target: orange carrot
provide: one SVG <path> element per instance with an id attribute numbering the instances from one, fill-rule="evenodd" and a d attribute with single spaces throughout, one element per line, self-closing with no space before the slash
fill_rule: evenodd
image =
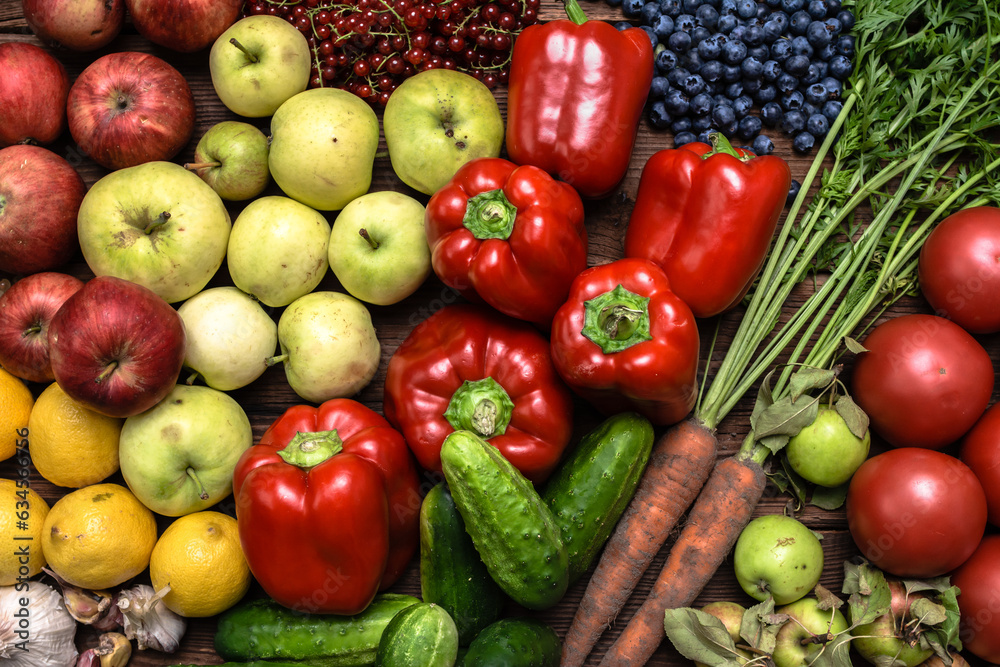
<path id="1" fill-rule="evenodd" d="M 563 643 L 561 667 L 580 667 L 603 633 L 624 606 L 633 590 L 679 520 L 694 500 L 711 471 L 716 458 L 717 442 L 713 432 L 694 419 L 689 419 L 670 428 L 656 443 L 637 491 L 608 541 L 594 571 Z"/>
<path id="2" fill-rule="evenodd" d="M 683 529 L 670 549 L 667 559 L 647 598 L 628 623 L 600 663 L 601 667 L 614 667 L 646 664 L 665 637 L 664 614 L 667 609 L 689 606 L 701 592 L 731 550 L 762 496 L 766 482 L 766 477 L 761 465 L 753 458 L 736 455 L 719 461 L 691 509 Z"/>

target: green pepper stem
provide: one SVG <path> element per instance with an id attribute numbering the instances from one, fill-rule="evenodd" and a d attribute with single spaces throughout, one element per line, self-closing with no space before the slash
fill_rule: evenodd
<path id="1" fill-rule="evenodd" d="M 581 334 L 598 346 L 606 355 L 621 351 L 641 342 L 651 339 L 648 306 L 650 299 L 631 292 L 619 284 L 612 290 L 584 302 L 584 324 L 581 330 Z"/>
<path id="2" fill-rule="evenodd" d="M 507 198 L 502 189 L 498 189 L 480 193 L 468 199 L 462 224 L 479 240 L 492 239 L 507 240 L 512 233 L 517 213 L 517 209 Z"/>
<path id="3" fill-rule="evenodd" d="M 287 463 L 305 469 L 313 468 L 342 451 L 343 447 L 343 442 L 335 429 L 327 431 L 307 432 L 297 432 L 284 448 L 276 452 Z"/>
<path id="4" fill-rule="evenodd" d="M 568 18 L 576 24 L 581 25 L 588 20 L 586 15 L 579 4 L 577 0 L 565 0 L 564 5 Z"/>
<path id="5" fill-rule="evenodd" d="M 490 376 L 476 381 L 466 381 L 455 391 L 444 414 L 445 418 L 455 430 L 465 430 L 473 432 L 484 439 L 503 434 L 511 419 L 514 405 L 505 389 Z"/>
<path id="6" fill-rule="evenodd" d="M 751 158 L 741 155 L 731 144 L 722 132 L 714 131 L 709 134 L 709 139 L 711 146 L 711 150 L 701 156 L 703 160 L 718 154 L 725 154 L 733 156 L 742 161 L 747 161 Z"/>

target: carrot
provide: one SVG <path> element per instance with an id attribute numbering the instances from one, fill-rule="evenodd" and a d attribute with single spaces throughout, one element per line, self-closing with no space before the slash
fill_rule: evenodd
<path id="1" fill-rule="evenodd" d="M 608 541 L 594 571 L 563 643 L 561 667 L 578 667 L 583 664 L 595 644 L 620 611 L 670 533 L 693 501 L 708 477 L 716 458 L 717 444 L 714 432 L 692 418 L 670 428 L 656 443 L 637 491 Z"/>
<path id="2" fill-rule="evenodd" d="M 734 456 L 719 460 L 691 509 L 684 527 L 669 552 L 667 559 L 648 596 L 603 658 L 600 667 L 611 667 L 646 664 L 665 637 L 664 616 L 666 609 L 689 606 L 701 592 L 731 550 L 762 496 L 766 482 L 766 476 L 760 464 L 752 458 Z"/>

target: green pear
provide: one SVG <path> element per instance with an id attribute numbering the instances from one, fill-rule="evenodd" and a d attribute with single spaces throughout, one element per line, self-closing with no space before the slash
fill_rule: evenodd
<path id="1" fill-rule="evenodd" d="M 251 199 L 262 193 L 269 181 L 268 154 L 269 150 L 267 136 L 255 126 L 240 121 L 223 121 L 211 127 L 200 139 L 195 149 L 194 162 L 184 164 L 185 168 L 197 174 L 218 193 L 221 198 L 231 201 L 241 201 Z"/>

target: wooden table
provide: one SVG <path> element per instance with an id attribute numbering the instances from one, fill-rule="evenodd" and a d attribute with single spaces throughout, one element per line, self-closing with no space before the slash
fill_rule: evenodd
<path id="1" fill-rule="evenodd" d="M 629 171 L 617 191 L 602 201 L 586 203 L 590 266 L 621 258 L 625 231 L 643 165 L 655 151 L 672 146 L 671 134 L 653 129 L 644 119 L 640 128 Z M 153 53 L 177 67 L 187 78 L 198 106 L 194 138 L 174 161 L 191 161 L 197 139 L 216 122 L 239 118 L 222 106 L 210 82 L 206 51 L 190 55 L 178 54 L 149 43 L 127 25 L 123 33 L 107 47 L 90 54 L 54 51 L 73 79 L 95 58 L 112 51 L 133 50 Z M 373 380 L 356 398 L 381 413 L 382 390 L 388 359 L 416 323 L 459 297 L 432 275 L 415 294 L 393 307 L 370 307 L 382 348 L 381 366 Z M 255 439 L 288 407 L 302 402 L 287 385 L 281 367 L 274 367 L 249 386 L 231 393 L 251 418 Z M 843 561 L 858 553 L 847 530 L 844 512 L 804 507 L 798 517 L 824 537 L 825 565 L 821 583 L 836 592 L 841 588 Z M 137 652 L 129 663 L 134 667 L 148 667 L 181 663 L 215 664 L 221 661 L 211 648 L 215 620 L 192 620 L 180 650 L 171 656 L 151 651 Z M 737 450 L 747 432 L 752 396 L 746 397 L 719 426 L 720 456 L 728 456 Z M 618 622 L 605 635 L 588 664 L 595 664 L 644 598 L 666 555 L 664 548 L 638 586 Z M 730 562 L 726 561 L 694 604 L 725 599 L 753 603 L 737 585 Z M 0 0 L 0 40 L 39 43 L 25 25 L 19 0 Z M 570 589 L 561 603 L 537 616 L 550 624 L 560 635 L 565 633 L 586 586 L 586 576 Z M 107 171 L 82 155 L 67 133 L 52 148 L 76 166 L 89 187 Z M 426 202 L 426 197 L 407 188 L 394 176 L 387 157 L 376 159 L 372 190 L 400 190 Z M 773 135 L 777 154 L 789 161 L 794 179 L 803 180 L 812 157 L 793 152 L 789 138 Z M 781 513 L 791 498 L 769 487 L 755 515 Z M 738 310 L 722 316 L 716 358 L 720 357 L 741 316 Z M 392 590 L 419 596 L 419 574 L 416 560 Z M 68 491 L 51 485 L 32 470 L 30 479 L 33 488 L 51 503 Z M 648 664 L 661 666 L 688 664 L 666 641 Z M 583 6 L 591 18 L 621 20 L 620 10 L 593 0 Z M 589 408 L 578 401 L 575 439 L 598 423 Z M 920 299 L 907 299 L 897 304 L 887 316 L 913 311 L 930 312 Z M 63 270 L 85 279 L 93 276 L 80 254 Z M 543 21 L 562 17 L 561 3 L 543 0 L 540 15 Z M 96 644 L 96 633 L 83 627 L 77 635 L 80 648 Z M 702 322 L 703 351 L 707 350 L 714 321 Z M 0 474 L 12 478 L 17 472 L 12 461 L 0 463 Z M 331 271 L 317 289 L 340 289 Z M 231 284 L 224 265 L 210 286 Z M 502 111 L 506 112 L 506 91 L 499 87 L 495 92 Z M 215 509 L 233 514 L 232 499 L 221 502 Z M 994 336 L 983 340 L 993 354 L 1000 348 Z M 245 204 L 228 204 L 233 220 Z M 268 119 L 253 121 L 267 133 Z M 124 484 L 119 473 L 107 480 Z M 281 194 L 273 183 L 266 194 Z M 277 320 L 281 309 L 271 309 L 270 314 Z M 262 594 L 255 583 L 249 595 Z M 511 607 L 510 614 L 528 612 Z M 36 395 L 44 387 L 31 386 Z M 170 521 L 161 517 L 161 529 Z"/>

